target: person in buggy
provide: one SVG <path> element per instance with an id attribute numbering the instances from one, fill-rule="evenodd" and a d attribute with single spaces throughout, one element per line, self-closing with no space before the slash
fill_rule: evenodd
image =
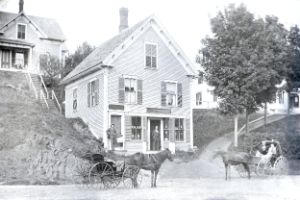
<path id="1" fill-rule="evenodd" d="M 257 157 L 261 157 L 263 159 L 267 162 L 270 162 L 273 167 L 276 160 L 281 154 L 281 149 L 278 141 L 271 139 L 273 140 L 266 140 L 262 141 L 261 145 L 259 145 L 257 152 L 256 150 L 256 155 Z"/>

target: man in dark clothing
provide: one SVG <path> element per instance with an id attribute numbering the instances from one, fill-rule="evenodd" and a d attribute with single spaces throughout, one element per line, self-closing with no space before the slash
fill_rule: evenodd
<path id="1" fill-rule="evenodd" d="M 159 126 L 155 126 L 155 128 L 152 133 L 153 141 L 153 150 L 160 150 L 160 133 L 158 127 Z"/>
<path id="2" fill-rule="evenodd" d="M 117 137 L 118 135 L 116 129 L 114 128 L 114 124 L 111 124 L 111 127 L 106 131 L 107 133 L 108 139 L 110 139 L 111 143 L 111 150 L 114 150 L 114 147 L 117 143 Z"/>

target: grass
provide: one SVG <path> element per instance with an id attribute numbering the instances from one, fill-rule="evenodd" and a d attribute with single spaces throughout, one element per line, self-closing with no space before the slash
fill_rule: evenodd
<path id="1" fill-rule="evenodd" d="M 200 150 L 204 148 L 213 140 L 223 135 L 234 131 L 234 121 L 233 117 L 221 115 L 217 110 L 208 109 L 208 110 L 204 109 L 194 110 L 193 114 L 194 132 L 194 145 L 198 147 Z M 245 116 L 240 116 L 239 119 L 238 123 L 238 127 L 240 128 L 244 125 L 246 121 Z M 249 116 L 249 121 L 251 121 L 258 118 L 262 116 L 263 115 L 258 113 L 254 113 L 250 115 Z"/>
<path id="2" fill-rule="evenodd" d="M 0 158 L 0 182 L 23 178 L 30 174 L 35 174 L 27 170 L 32 169 L 32 163 L 40 159 L 41 152 L 45 152 L 49 154 L 49 144 L 51 144 L 57 149 L 71 149 L 74 156 L 81 156 L 86 152 L 95 150 L 98 144 L 86 125 L 79 119 L 65 119 L 62 115 L 55 111 L 47 111 L 38 100 L 34 99 L 32 93 L 29 89 L 24 75 L 20 73 L 4 72 L 0 72 Z M 64 162 L 64 158 L 59 156 L 55 158 L 56 163 L 59 161 Z M 37 172 L 34 178 L 38 179 L 43 176 Z M 40 161 L 45 163 L 46 161 Z"/>

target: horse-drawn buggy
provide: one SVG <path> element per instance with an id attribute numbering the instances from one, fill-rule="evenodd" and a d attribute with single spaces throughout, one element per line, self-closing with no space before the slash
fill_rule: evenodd
<path id="1" fill-rule="evenodd" d="M 108 189 L 117 187 L 122 181 L 125 188 L 135 187 L 135 184 L 140 184 L 142 180 L 142 176 L 139 175 L 140 167 L 133 165 L 126 165 L 124 159 L 122 160 L 119 156 L 119 160 L 105 159 L 104 155 L 99 153 L 88 153 L 83 156 L 81 156 L 80 160 L 75 168 L 73 175 L 73 180 L 76 185 L 87 187 L 92 187 Z"/>
<path id="2" fill-rule="evenodd" d="M 139 152 L 131 155 L 125 156 L 112 153 L 107 154 L 110 159 L 105 159 L 104 152 L 103 154 L 99 153 L 95 154 L 91 153 L 86 154 L 80 158 L 78 163 L 74 170 L 73 179 L 75 184 L 82 186 L 95 187 L 100 188 L 104 188 L 108 189 L 117 187 L 122 181 L 124 186 L 128 188 L 137 187 L 141 182 L 146 173 L 140 174 L 141 169 L 151 171 L 151 187 L 156 187 L 156 183 L 157 175 L 162 164 L 166 159 L 172 161 L 173 157 L 169 149 L 166 149 L 155 154 L 144 154 Z"/>
<path id="3" fill-rule="evenodd" d="M 281 146 L 279 142 L 280 141 L 272 140 L 264 140 L 263 142 L 256 147 L 256 151 L 250 152 L 251 158 L 249 161 L 249 166 L 250 172 L 255 172 L 255 174 L 259 176 L 274 175 L 281 175 L 286 173 L 287 171 L 287 161 L 285 157 L 283 155 Z M 247 172 L 242 165 L 237 165 L 236 168 L 240 176 L 244 177 L 247 176 Z"/>

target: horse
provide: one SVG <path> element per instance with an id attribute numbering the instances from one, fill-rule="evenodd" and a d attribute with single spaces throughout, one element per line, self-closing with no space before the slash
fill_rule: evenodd
<path id="1" fill-rule="evenodd" d="M 230 165 L 238 165 L 242 164 L 244 168 L 248 173 L 248 179 L 250 179 L 250 171 L 249 164 L 251 161 L 252 157 L 250 154 L 243 152 L 237 152 L 231 151 L 233 152 L 219 151 L 215 151 L 217 152 L 213 155 L 213 159 L 214 159 L 218 156 L 221 156 L 225 167 L 225 180 L 227 180 L 228 178 L 228 173 L 229 175 L 229 180 L 230 178 Z"/>
<path id="2" fill-rule="evenodd" d="M 167 159 L 171 161 L 173 161 L 173 156 L 170 150 L 168 148 L 155 154 L 144 154 L 139 152 L 132 155 L 128 156 L 125 157 L 125 164 L 128 165 L 133 165 L 139 167 L 139 169 L 150 170 L 151 172 L 151 187 L 156 187 L 156 182 L 158 173 L 161 166 L 163 162 Z M 137 188 L 138 184 L 136 178 L 137 178 L 136 176 L 133 180 L 133 186 Z"/>

